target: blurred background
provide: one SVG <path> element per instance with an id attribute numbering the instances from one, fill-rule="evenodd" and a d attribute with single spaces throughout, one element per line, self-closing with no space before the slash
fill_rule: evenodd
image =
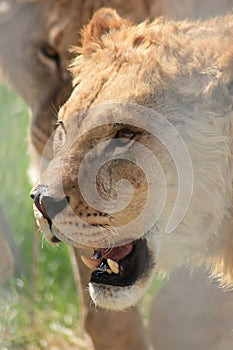
<path id="1" fill-rule="evenodd" d="M 15 262 L 13 276 L 0 287 L 0 350 L 14 350 L 18 349 L 29 350 L 48 349 L 52 350 L 69 349 L 91 349 L 91 343 L 82 330 L 80 319 L 80 307 L 77 288 L 73 275 L 68 247 L 62 243 L 54 247 L 49 245 L 38 230 L 34 221 L 32 206 L 32 201 L 29 195 L 31 187 L 27 174 L 29 166 L 28 143 L 28 135 L 29 117 L 27 105 L 6 86 L 0 84 L 0 114 L 1 118 L 0 131 L 0 197 L 1 225 L 4 225 L 4 234 L 14 255 Z M 141 309 L 144 315 L 144 322 L 147 323 L 149 306 L 153 295 L 160 283 L 156 280 L 141 304 Z"/>
<path id="2" fill-rule="evenodd" d="M 77 346 L 77 328 L 79 328 L 79 306 L 76 287 L 74 281 L 67 247 L 62 244 L 51 248 L 42 238 L 35 225 L 32 210 L 32 202 L 29 196 L 31 188 L 27 175 L 29 162 L 28 149 L 28 126 L 29 120 L 28 109 L 24 102 L 16 96 L 4 85 L 0 85 L 0 113 L 1 117 L 0 136 L 0 199 L 1 209 L 4 214 L 4 226 L 8 242 L 15 257 L 15 269 L 14 276 L 0 288 L 0 349 L 57 349 L 56 342 L 64 349 L 61 339 L 69 339 L 69 343 Z M 71 329 L 76 329 L 74 337 Z"/>

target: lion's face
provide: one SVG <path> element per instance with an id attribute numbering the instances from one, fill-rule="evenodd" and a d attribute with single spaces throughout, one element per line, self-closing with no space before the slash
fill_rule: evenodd
<path id="1" fill-rule="evenodd" d="M 75 42 L 77 42 L 78 30 L 82 24 L 77 10 L 75 19 L 72 13 L 73 8 L 66 0 L 61 7 L 60 2 L 49 1 L 33 1 L 25 0 L 18 2 L 13 0 L 8 2 L 5 11 L 1 12 L 0 17 L 0 28 L 1 34 L 0 43 L 1 47 L 0 62 L 0 67 L 6 79 L 18 94 L 26 101 L 30 108 L 32 116 L 31 130 L 31 138 L 33 145 L 38 153 L 42 154 L 45 145 L 55 128 L 56 118 L 56 113 L 59 108 L 67 99 L 72 89 L 71 76 L 67 69 L 68 63 L 72 56 L 68 49 Z M 47 154 L 44 153 L 44 157 L 50 159 L 52 156 L 51 152 L 47 147 Z"/>
<path id="2" fill-rule="evenodd" d="M 95 16 L 87 29 L 83 54 L 76 59 L 73 68 L 75 87 L 69 99 L 59 112 L 58 126 L 54 139 L 54 158 L 32 193 L 36 218 L 47 239 L 52 242 L 63 241 L 74 246 L 90 247 L 90 257 L 83 257 L 83 262 L 93 270 L 90 282 L 90 292 L 93 299 L 100 306 L 115 309 L 125 308 L 133 304 L 142 296 L 152 279 L 156 269 L 169 270 L 184 263 L 195 265 L 205 262 L 214 264 L 217 272 L 217 262 L 221 261 L 221 269 L 232 274 L 232 265 L 223 264 L 230 245 L 227 239 L 230 234 L 228 223 L 232 197 L 232 189 L 228 185 L 232 182 L 231 147 L 226 138 L 232 127 L 231 117 L 232 103 L 230 77 L 231 73 L 223 74 L 230 58 L 216 55 L 222 42 L 216 38 L 220 22 L 205 22 L 199 30 L 199 24 L 168 24 L 158 21 L 149 26 L 132 27 L 113 11 L 104 10 Z M 206 54 L 203 58 L 203 38 L 205 34 L 209 46 Z M 225 236 L 220 245 L 222 230 Z M 95 33 L 96 37 L 90 39 L 90 33 Z M 113 30 L 108 36 L 106 28 Z M 92 29 L 97 25 L 98 31 Z"/>
<path id="3" fill-rule="evenodd" d="M 76 247 L 82 246 L 90 248 L 90 256 L 82 257 L 83 261 L 92 271 L 90 283 L 90 292 L 93 299 L 100 306 L 115 309 L 125 308 L 136 302 L 144 293 L 153 277 L 159 262 L 161 239 L 161 233 L 166 231 L 166 218 L 170 215 L 177 197 L 177 175 L 174 160 L 168 153 L 161 137 L 154 137 L 152 123 L 156 125 L 160 115 L 142 106 L 129 103 L 110 103 L 97 106 L 72 114 L 68 106 L 73 107 L 79 93 L 78 88 L 60 111 L 59 123 L 54 138 L 54 157 L 32 194 L 35 204 L 34 208 L 35 216 L 48 241 L 55 243 L 61 241 Z M 166 181 L 161 173 L 161 167 L 165 173 Z M 148 121 L 148 113 L 152 114 Z M 149 123 L 146 128 L 145 121 Z M 165 200 L 169 195 L 169 200 Z"/>
<path id="4" fill-rule="evenodd" d="M 118 104 L 107 104 L 71 116 L 64 107 L 60 112 L 59 124 L 54 139 L 54 148 L 55 156 L 41 179 L 40 184 L 33 193 L 35 204 L 35 215 L 48 240 L 52 242 L 59 240 L 75 246 L 83 245 L 90 248 L 90 257 L 83 257 L 83 262 L 93 270 L 90 288 L 93 295 L 100 292 L 104 294 L 104 300 L 99 304 L 109 308 L 112 303 L 112 298 L 116 299 L 116 304 L 112 308 L 119 308 L 117 298 L 121 298 L 121 307 L 125 308 L 142 296 L 152 277 L 156 264 L 156 251 L 159 245 L 152 233 L 153 224 L 160 209 L 153 198 L 153 208 L 148 207 L 144 215 L 149 190 L 148 181 L 143 171 L 143 166 L 150 161 L 145 159 L 144 148 L 140 150 L 134 145 L 141 144 L 150 150 L 149 158 L 155 148 L 162 160 L 164 151 L 163 146 L 154 140 L 152 136 L 142 128 L 134 126 L 132 111 L 137 107 Z M 151 178 L 155 186 L 154 190 L 159 194 L 164 183 L 159 180 L 156 167 Z M 114 122 L 122 113 L 127 114 L 129 124 Z M 122 300 L 122 291 L 125 297 Z"/>

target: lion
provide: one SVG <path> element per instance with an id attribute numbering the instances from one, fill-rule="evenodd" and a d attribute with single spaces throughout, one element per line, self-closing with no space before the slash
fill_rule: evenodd
<path id="1" fill-rule="evenodd" d="M 65 0 L 54 1 L 50 0 L 0 0 L 0 77 L 11 86 L 17 94 L 21 96 L 29 106 L 31 113 L 29 136 L 29 144 L 31 159 L 30 178 L 33 183 L 38 178 L 40 164 L 44 170 L 53 156 L 51 136 L 56 128 L 57 114 L 58 109 L 68 98 L 72 90 L 72 78 L 67 66 L 74 55 L 68 48 L 80 42 L 80 31 L 84 24 L 87 24 L 95 10 L 104 5 L 113 6 L 123 15 L 134 21 L 139 22 L 149 16 L 149 7 L 146 1 L 101 0 L 97 1 Z M 80 260 L 81 249 L 76 248 L 71 251 L 75 276 L 78 280 L 80 297 L 82 305 L 82 316 L 85 329 L 91 337 L 95 349 L 101 349 L 108 348 L 109 340 L 117 338 L 117 342 L 112 347 L 124 349 L 135 348 L 138 344 L 142 350 L 147 348 L 147 340 L 142 325 L 140 314 L 136 308 L 117 315 L 99 309 L 91 305 L 86 290 L 89 278 L 87 269 Z M 12 255 L 7 245 L 5 238 L 1 236 L 3 252 L 0 252 L 6 266 L 4 281 L 12 272 L 13 264 Z M 126 325 L 130 320 L 132 327 L 128 333 L 131 339 L 130 343 L 125 335 Z M 102 331 L 102 322 L 106 323 L 106 332 Z M 11 268 L 5 259 L 8 254 Z M 115 327 L 110 326 L 115 322 Z"/>
<path id="2" fill-rule="evenodd" d="M 66 69 L 67 62 L 74 56 L 66 48 L 79 42 L 79 28 L 88 21 L 94 11 L 103 5 L 110 5 L 110 1 L 88 1 L 84 3 L 79 1 L 35 1 L 14 1 L 0 1 L 0 64 L 2 73 L 16 92 L 22 96 L 30 106 L 32 113 L 30 132 L 32 161 L 34 165 L 31 169 L 31 178 L 35 179 L 42 154 L 43 154 L 43 168 L 45 168 L 52 157 L 52 150 L 51 145 L 44 150 L 44 146 L 56 127 L 56 112 L 69 95 L 72 89 L 70 72 Z M 117 337 L 116 348 L 126 348 L 138 346 L 142 349 L 147 346 L 137 312 L 133 309 L 123 313 L 107 313 L 103 310 L 92 308 L 84 290 L 88 279 L 87 269 L 80 262 L 80 249 L 74 249 L 74 267 L 78 263 L 81 298 L 83 302 L 83 311 L 85 327 L 91 336 L 96 348 L 102 348 L 110 343 L 108 339 Z M 111 2 L 120 14 L 137 21 L 142 20 L 149 15 L 165 14 L 174 17 L 196 16 L 196 11 L 199 7 L 191 0 L 184 3 L 183 0 L 173 3 L 169 1 L 153 1 L 123 2 L 115 0 Z M 198 15 L 205 16 L 215 15 L 221 12 L 226 12 L 232 5 L 232 1 L 215 2 L 214 7 L 208 0 L 202 2 L 202 8 Z M 130 329 L 134 340 L 129 343 L 124 331 L 129 320 L 131 325 Z M 106 332 L 102 332 L 101 325 L 104 321 Z M 115 324 L 107 330 L 107 324 Z"/>
<path id="3" fill-rule="evenodd" d="M 83 261 L 92 271 L 89 286 L 90 295 L 95 304 L 106 309 L 122 310 L 136 304 L 144 294 L 157 270 L 167 274 L 175 267 L 186 265 L 192 268 L 203 265 L 225 285 L 231 287 L 233 278 L 233 238 L 231 230 L 232 212 L 232 52 L 231 48 L 233 16 L 231 15 L 200 22 L 173 22 L 160 18 L 151 23 L 144 22 L 136 27 L 110 9 L 102 9 L 94 15 L 92 20 L 83 32 L 82 46 L 73 50 L 78 55 L 71 68 L 74 79 L 74 89 L 69 99 L 59 110 L 58 126 L 54 138 L 54 157 L 31 193 L 34 203 L 34 210 L 37 221 L 49 241 L 58 240 L 90 251 L 89 257 L 83 256 Z M 118 183 L 123 178 L 128 182 Z M 119 196 L 120 207 L 116 204 Z"/>

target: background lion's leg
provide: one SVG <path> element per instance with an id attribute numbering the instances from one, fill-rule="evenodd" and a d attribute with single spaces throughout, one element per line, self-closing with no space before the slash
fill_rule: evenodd
<path id="1" fill-rule="evenodd" d="M 84 328 L 91 338 L 94 346 L 94 350 L 133 350 L 137 349 L 144 350 L 149 349 L 149 347 L 145 331 L 142 324 L 142 318 L 136 306 L 127 311 L 119 312 L 102 309 L 97 307 L 91 302 L 87 288 L 90 277 L 90 271 L 82 262 L 80 258 L 81 254 L 85 254 L 85 250 L 74 248 L 76 249 L 71 249 L 73 264 L 75 275 L 78 279 L 79 291 L 82 302 L 82 316 Z"/>

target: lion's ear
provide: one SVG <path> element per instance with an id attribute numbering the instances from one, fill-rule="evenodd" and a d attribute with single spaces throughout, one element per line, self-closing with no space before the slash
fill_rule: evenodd
<path id="1" fill-rule="evenodd" d="M 85 53 L 93 51 L 96 47 L 96 43 L 101 44 L 103 35 L 108 33 L 113 30 L 117 30 L 123 27 L 132 26 L 131 22 L 127 20 L 120 17 L 115 10 L 108 8 L 102 8 L 96 12 L 93 16 L 91 20 L 82 33 L 82 51 Z"/>

